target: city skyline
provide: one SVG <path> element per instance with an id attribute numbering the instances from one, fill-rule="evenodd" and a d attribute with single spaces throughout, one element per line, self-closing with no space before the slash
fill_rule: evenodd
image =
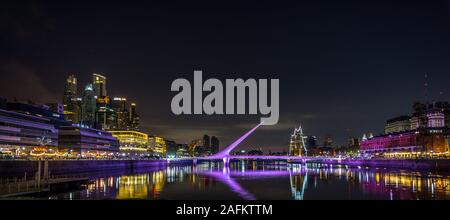
<path id="1" fill-rule="evenodd" d="M 165 5 L 145 5 L 123 8 L 118 5 L 75 4 L 64 7 L 58 4 L 47 4 L 37 1 L 30 5 L 6 6 L 5 24 L 1 28 L 6 31 L 2 38 L 0 61 L 1 73 L 7 73 L 1 85 L 0 94 L 9 98 L 33 99 L 37 102 L 61 102 L 65 80 L 71 72 L 79 77 L 79 89 L 92 79 L 91 74 L 98 71 L 108 77 L 108 94 L 120 97 L 132 97 L 138 103 L 142 130 L 184 143 L 206 134 L 219 137 L 223 147 L 259 122 L 259 117 L 247 116 L 175 116 L 170 112 L 170 82 L 179 77 L 191 79 L 193 70 L 202 70 L 206 78 L 280 78 L 280 123 L 257 131 L 242 146 L 269 147 L 276 149 L 288 149 L 289 136 L 294 128 L 302 124 L 305 134 L 317 136 L 320 144 L 329 134 L 337 144 L 345 144 L 348 138 L 359 137 L 368 132 L 383 133 L 386 120 L 405 114 L 411 114 L 413 101 L 425 101 L 424 75 L 429 74 L 428 100 L 450 100 L 448 86 L 450 67 L 450 33 L 448 29 L 450 8 L 447 2 L 412 1 L 397 3 L 383 2 L 349 5 L 334 3 L 327 6 L 301 3 L 274 7 L 264 2 L 255 7 L 248 2 L 236 6 L 221 4 L 186 4 L 176 7 Z M 17 83 L 24 83 L 21 91 L 17 93 Z M 15 12 L 23 10 L 23 16 L 18 18 Z"/>

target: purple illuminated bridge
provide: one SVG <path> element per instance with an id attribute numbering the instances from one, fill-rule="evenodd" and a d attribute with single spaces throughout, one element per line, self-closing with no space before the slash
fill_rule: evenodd
<path id="1" fill-rule="evenodd" d="M 213 155 L 208 156 L 204 157 L 184 158 L 174 159 L 177 160 L 194 160 L 195 163 L 198 160 L 205 160 L 222 159 L 225 165 L 229 164 L 230 159 L 254 159 L 275 160 L 299 160 L 303 162 L 312 158 L 296 156 L 279 156 L 257 155 L 258 156 L 250 155 L 244 155 L 234 156 L 230 155 L 230 152 L 234 149 L 244 140 L 265 122 L 261 122 L 261 123 L 257 125 L 238 139 L 221 151 Z"/>

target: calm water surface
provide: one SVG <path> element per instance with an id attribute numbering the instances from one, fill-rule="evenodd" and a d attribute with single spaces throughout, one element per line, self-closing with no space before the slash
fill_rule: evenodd
<path id="1" fill-rule="evenodd" d="M 175 200 L 179 199 L 194 200 L 203 199 L 226 200 L 242 199 L 277 200 L 349 199 L 415 200 L 420 199 L 450 199 L 450 175 L 442 173 L 416 172 L 403 170 L 358 168 L 351 168 L 344 166 L 317 164 L 300 165 L 277 161 L 264 162 L 248 161 L 232 161 L 229 168 L 224 168 L 220 162 L 204 162 L 196 166 L 186 165 L 172 165 L 160 170 L 136 174 L 124 175 L 110 175 L 95 178 L 84 189 L 52 196 L 48 199 L 144 199 Z"/>

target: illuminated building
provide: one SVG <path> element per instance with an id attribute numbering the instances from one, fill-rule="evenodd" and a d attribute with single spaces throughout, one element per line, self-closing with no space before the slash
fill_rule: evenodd
<path id="1" fill-rule="evenodd" d="M 395 118 L 387 120 L 385 127 L 385 134 L 401 132 L 410 130 L 411 128 L 411 118 L 408 116 L 400 116 Z"/>
<path id="2" fill-rule="evenodd" d="M 195 139 L 191 141 L 188 146 L 188 150 L 191 156 L 204 156 L 208 153 L 207 152 L 203 145 L 204 144 L 204 140 L 202 139 Z"/>
<path id="3" fill-rule="evenodd" d="M 444 134 L 440 131 L 432 129 L 425 131 L 410 131 L 399 133 L 376 136 L 367 140 L 362 142 L 360 149 L 362 154 L 378 155 L 388 157 L 403 157 L 410 158 L 425 157 L 444 156 L 448 156 L 449 152 L 448 145 L 448 140 Z"/>
<path id="4" fill-rule="evenodd" d="M 445 127 L 445 117 L 444 112 L 440 109 L 434 108 L 429 110 L 428 110 L 426 114 L 427 118 L 427 127 L 430 128 L 441 128 Z"/>
<path id="5" fill-rule="evenodd" d="M 367 138 L 362 141 L 361 146 L 361 154 L 377 155 L 387 157 L 400 157 L 413 158 L 424 157 L 449 156 L 448 141 L 449 133 L 449 129 L 446 123 L 448 116 L 448 103 L 444 102 L 421 104 L 423 103 L 415 103 L 413 107 L 414 111 L 410 121 L 411 125 L 409 130 L 390 133 L 383 135 Z M 403 124 L 405 127 L 406 123 Z"/>
<path id="6" fill-rule="evenodd" d="M 192 156 L 191 155 L 189 152 L 189 148 L 187 144 L 178 144 L 176 155 L 177 158 L 188 157 Z"/>
<path id="7" fill-rule="evenodd" d="M 294 156 L 298 156 L 307 155 L 307 152 L 305 140 L 308 138 L 304 135 L 303 134 L 303 130 L 301 126 L 297 127 L 299 128 L 295 128 L 293 134 L 291 134 L 291 136 L 289 144 L 289 155 Z"/>
<path id="8" fill-rule="evenodd" d="M 65 122 L 64 119 L 64 115 L 61 113 L 56 112 L 51 110 L 49 106 L 45 105 L 40 105 L 23 103 L 19 102 L 7 102 L 6 106 L 6 110 L 25 114 L 30 115 L 47 118 L 55 122 Z"/>
<path id="9" fill-rule="evenodd" d="M 83 92 L 82 105 L 81 124 L 86 125 L 84 126 L 94 127 L 95 123 L 96 105 L 96 101 L 94 91 L 92 84 L 87 84 Z"/>
<path id="10" fill-rule="evenodd" d="M 27 154 L 35 147 L 56 147 L 58 144 L 58 130 L 52 120 L 47 117 L 33 115 L 0 109 L 0 152 L 17 156 L 21 156 L 21 152 Z"/>
<path id="11" fill-rule="evenodd" d="M 117 118 L 117 124 L 116 126 L 118 130 L 127 130 L 129 126 L 128 127 L 129 121 L 127 103 L 127 102 L 126 98 L 114 97 L 111 101 L 111 108 L 116 112 Z"/>
<path id="12" fill-rule="evenodd" d="M 219 152 L 220 149 L 219 144 L 219 140 L 216 136 L 212 136 L 211 139 L 211 154 L 215 154 Z"/>
<path id="13" fill-rule="evenodd" d="M 107 96 L 106 83 L 106 77 L 102 75 L 95 73 L 93 73 L 93 89 L 95 93 L 94 93 L 96 97 L 102 97 Z"/>
<path id="14" fill-rule="evenodd" d="M 80 107 L 78 103 L 77 102 L 77 78 L 72 74 L 71 73 L 66 80 L 63 98 L 63 104 L 65 119 L 74 123 L 79 123 L 80 121 Z"/>
<path id="15" fill-rule="evenodd" d="M 165 140 L 167 148 L 167 157 L 171 158 L 175 158 L 177 155 L 178 148 L 178 144 L 174 141 L 170 140 Z"/>
<path id="16" fill-rule="evenodd" d="M 147 152 L 149 148 L 149 142 L 148 135 L 144 133 L 136 131 L 118 130 L 112 130 L 114 131 L 109 131 L 112 135 L 112 136 L 117 138 L 119 142 L 120 146 L 120 151 L 124 151 L 143 152 Z"/>
<path id="17" fill-rule="evenodd" d="M 118 129 L 117 122 L 117 115 L 115 111 L 110 107 L 110 100 L 109 96 L 106 96 L 102 97 L 98 97 L 97 100 L 97 107 L 96 116 L 95 120 L 97 129 L 106 130 L 111 130 Z"/>
<path id="18" fill-rule="evenodd" d="M 59 129 L 59 149 L 75 153 L 83 157 L 89 155 L 97 155 L 114 153 L 119 151 L 119 143 L 117 138 L 113 137 L 111 133 L 104 131 L 91 128 L 72 126 L 61 126 Z"/>
<path id="19" fill-rule="evenodd" d="M 148 138 L 149 146 L 150 150 L 151 150 L 155 153 L 161 156 L 166 156 L 167 152 L 167 146 L 165 141 L 164 138 L 155 136 L 151 136 Z"/>
<path id="20" fill-rule="evenodd" d="M 131 103 L 130 105 L 129 116 L 129 130 L 139 130 L 139 116 L 136 111 L 136 105 L 135 103 Z"/>

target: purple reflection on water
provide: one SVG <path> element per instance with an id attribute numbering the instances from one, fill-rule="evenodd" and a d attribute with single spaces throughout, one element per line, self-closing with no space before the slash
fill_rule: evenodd
<path id="1" fill-rule="evenodd" d="M 240 185 L 237 181 L 232 178 L 233 176 L 244 177 L 270 177 L 289 176 L 295 174 L 306 174 L 305 170 L 301 170 L 297 169 L 281 171 L 276 170 L 262 171 L 256 171 L 234 172 L 230 172 L 229 167 L 224 167 L 222 172 L 216 171 L 199 171 L 196 173 L 203 175 L 212 177 L 229 186 L 232 191 L 237 193 L 241 198 L 248 200 L 256 200 L 256 197 L 249 192 Z"/>

